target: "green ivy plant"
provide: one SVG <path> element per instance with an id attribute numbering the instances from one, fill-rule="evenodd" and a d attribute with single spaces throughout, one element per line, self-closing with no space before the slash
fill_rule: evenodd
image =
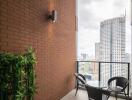
<path id="1" fill-rule="evenodd" d="M 26 53 L 22 54 L 4 53 L 0 53 L 0 100 L 33 100 L 33 96 L 34 96 L 36 90 L 35 81 L 35 68 L 34 66 L 36 62 L 35 56 L 34 52 L 32 48 L 29 48 Z"/>

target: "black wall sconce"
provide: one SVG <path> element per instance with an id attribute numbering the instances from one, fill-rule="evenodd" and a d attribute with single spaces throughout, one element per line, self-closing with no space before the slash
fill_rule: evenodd
<path id="1" fill-rule="evenodd" d="M 49 18 L 52 22 L 56 22 L 57 20 L 57 11 L 56 10 L 52 10 L 51 15 L 50 13 Z"/>

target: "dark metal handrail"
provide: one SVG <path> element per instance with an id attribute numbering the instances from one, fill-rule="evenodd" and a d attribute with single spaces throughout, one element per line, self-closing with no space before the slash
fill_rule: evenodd
<path id="1" fill-rule="evenodd" d="M 117 63 L 124 64 L 128 64 L 130 62 L 114 62 L 102 61 L 76 61 L 79 62 L 87 62 L 100 63 Z"/>
<path id="2" fill-rule="evenodd" d="M 101 61 L 76 61 L 77 63 L 77 70 L 76 68 L 77 72 L 79 72 L 79 68 L 78 70 L 79 66 L 79 62 L 85 62 L 98 63 L 99 65 L 99 84 L 100 86 L 100 82 L 101 78 L 100 79 L 101 73 L 100 74 L 101 68 L 101 64 L 104 63 L 110 63 L 123 64 L 127 64 L 128 70 L 128 82 L 130 79 L 130 63 L 128 62 L 115 62 Z M 130 88 L 129 84 L 128 87 L 127 92 L 129 98 L 129 86 Z"/>

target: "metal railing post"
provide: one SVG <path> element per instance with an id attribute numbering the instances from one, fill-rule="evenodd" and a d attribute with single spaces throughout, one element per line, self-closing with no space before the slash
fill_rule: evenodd
<path id="1" fill-rule="evenodd" d="M 79 61 L 76 61 L 76 67 L 75 70 L 76 68 L 76 73 L 79 73 Z M 75 81 L 75 88 L 77 88 L 77 78 Z"/>
<path id="2" fill-rule="evenodd" d="M 100 73 L 101 69 L 100 68 L 101 66 L 101 62 L 99 62 L 99 85 L 100 87 L 101 76 L 100 78 Z"/>
<path id="3" fill-rule="evenodd" d="M 79 61 L 77 61 L 76 64 L 76 72 L 79 73 Z"/>
<path id="4" fill-rule="evenodd" d="M 127 93 L 128 91 L 128 99 L 129 97 L 129 93 L 130 81 L 130 63 L 128 63 L 128 82 L 129 80 L 128 89 Z"/>

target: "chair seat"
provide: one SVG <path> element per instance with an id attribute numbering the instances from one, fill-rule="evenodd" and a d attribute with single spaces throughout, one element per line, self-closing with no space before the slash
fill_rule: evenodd
<path id="1" fill-rule="evenodd" d="M 111 87 L 108 89 L 114 92 L 122 92 L 122 89 L 124 89 L 118 86 L 114 87 Z"/>

